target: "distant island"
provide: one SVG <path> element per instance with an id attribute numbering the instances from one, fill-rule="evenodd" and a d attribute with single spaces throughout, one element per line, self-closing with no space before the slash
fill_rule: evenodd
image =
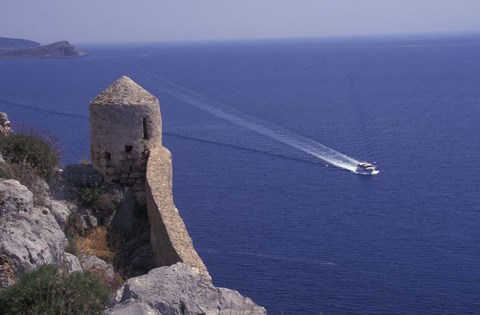
<path id="1" fill-rule="evenodd" d="M 73 57 L 82 57 L 88 54 L 72 45 L 67 41 L 61 41 L 46 45 L 41 45 L 38 43 L 30 40 L 10 38 L 0 37 L 0 58 L 50 58 Z"/>
<path id="2" fill-rule="evenodd" d="M 30 40 L 13 38 L 1 37 L 0 38 L 0 49 L 18 49 L 31 48 L 41 46 L 41 44 Z"/>

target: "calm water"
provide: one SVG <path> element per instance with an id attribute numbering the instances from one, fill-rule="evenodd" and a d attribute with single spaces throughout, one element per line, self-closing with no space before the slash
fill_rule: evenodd
<path id="1" fill-rule="evenodd" d="M 88 58 L 65 60 L 0 60 L 0 110 L 7 112 L 14 123 L 38 126 L 59 137 L 63 146 L 65 164 L 89 157 L 88 102 L 122 74 L 128 75 L 160 98 L 165 134 L 164 143 L 173 153 L 175 199 L 198 251 L 208 267 L 216 285 L 234 288 L 266 307 L 270 314 L 457 314 L 479 314 L 480 308 L 480 36 L 454 38 L 414 38 L 203 43 L 97 47 L 84 47 L 90 54 Z M 361 176 L 331 166 L 300 151 L 210 114 L 162 91 L 162 80 L 173 82 L 184 89 L 319 142 L 357 159 L 378 162 L 380 175 L 372 177 Z"/>

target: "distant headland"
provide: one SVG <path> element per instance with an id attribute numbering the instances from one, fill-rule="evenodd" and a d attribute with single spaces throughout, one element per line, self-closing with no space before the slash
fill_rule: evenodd
<path id="1" fill-rule="evenodd" d="M 8 38 L 0 37 L 0 58 L 50 58 L 73 57 L 82 57 L 87 55 L 85 52 L 72 45 L 67 41 L 61 41 L 46 45 L 41 45 L 36 42 L 24 39 Z"/>

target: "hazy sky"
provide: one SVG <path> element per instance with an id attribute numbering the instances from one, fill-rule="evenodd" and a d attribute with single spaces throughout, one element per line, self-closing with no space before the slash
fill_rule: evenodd
<path id="1" fill-rule="evenodd" d="M 480 0 L 236 0 L 54 0 L 0 0 L 0 36 L 27 38 L 44 43 L 67 39 L 75 43 L 94 42 L 126 42 L 205 39 L 255 38 L 343 35 L 454 31 L 472 30 L 480 32 Z"/>

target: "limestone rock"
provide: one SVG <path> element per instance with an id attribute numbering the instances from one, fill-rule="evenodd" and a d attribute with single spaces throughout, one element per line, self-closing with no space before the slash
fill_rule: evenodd
<path id="1" fill-rule="evenodd" d="M 54 217 L 56 221 L 62 230 L 64 230 L 69 216 L 72 212 L 67 204 L 64 202 L 52 199 L 48 199 L 45 206 L 48 208 Z"/>
<path id="2" fill-rule="evenodd" d="M 114 304 L 104 313 L 108 315 L 158 314 L 167 315 L 180 315 L 184 314 L 195 315 L 204 314 L 208 315 L 247 314 L 266 314 L 266 310 L 256 304 L 248 298 L 242 296 L 236 291 L 228 289 L 214 287 L 211 282 L 202 277 L 199 270 L 182 263 L 178 263 L 172 266 L 153 269 L 146 275 L 129 279 L 117 293 Z"/>
<path id="3" fill-rule="evenodd" d="M 67 272 L 78 272 L 83 271 L 79 259 L 75 256 L 69 253 L 66 253 L 65 256 L 65 265 Z"/>
<path id="4" fill-rule="evenodd" d="M 115 277 L 115 273 L 114 269 L 112 265 L 97 257 L 96 256 L 80 255 L 80 262 L 84 270 L 92 272 L 98 275 L 109 283 L 113 282 Z"/>
<path id="5" fill-rule="evenodd" d="M 6 113 L 2 112 L 0 112 L 0 135 L 7 136 L 13 132 L 10 126 L 10 122 Z M 3 158 L 2 159 L 3 161 Z"/>
<path id="6" fill-rule="evenodd" d="M 114 309 L 107 310 L 104 314 L 109 315 L 163 315 L 163 314 L 154 309 L 147 304 L 143 302 L 134 301 L 124 304 L 120 304 L 116 305 Z"/>
<path id="7" fill-rule="evenodd" d="M 33 194 L 24 186 L 15 180 L 0 180 L 0 247 L 5 255 L 9 256 L 15 266 L 17 274 L 21 274 L 41 265 L 48 264 L 62 265 L 65 259 L 65 254 L 64 249 L 67 243 L 64 233 L 56 221 L 52 213 L 45 207 L 34 207 L 33 202 Z"/>

